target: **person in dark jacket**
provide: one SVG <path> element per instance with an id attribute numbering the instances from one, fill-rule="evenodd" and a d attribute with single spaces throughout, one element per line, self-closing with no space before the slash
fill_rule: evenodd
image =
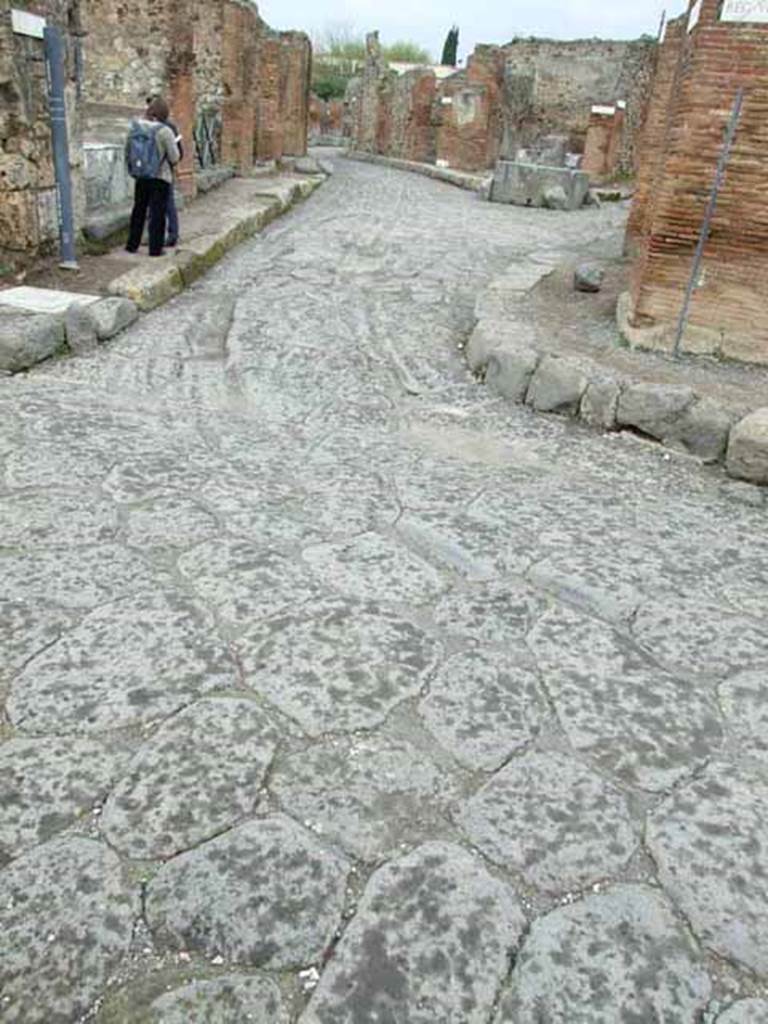
<path id="1" fill-rule="evenodd" d="M 165 239 L 168 204 L 173 182 L 173 169 L 181 157 L 174 133 L 166 123 L 170 113 L 167 103 L 160 97 L 154 97 L 148 107 L 144 118 L 134 122 L 126 144 L 126 153 L 128 157 L 131 151 L 131 140 L 136 130 L 153 135 L 157 146 L 157 165 L 151 177 L 136 174 L 134 205 L 131 217 L 128 241 L 126 247 L 128 252 L 134 253 L 138 251 L 149 212 L 149 255 L 155 257 L 162 255 Z"/>
<path id="2" fill-rule="evenodd" d="M 179 239 L 179 226 L 178 213 L 175 198 L 175 193 L 173 184 L 169 194 L 167 213 L 167 226 L 165 243 L 167 247 L 175 247 Z M 184 153 L 182 137 L 176 125 L 170 119 L 165 122 L 169 128 L 173 131 L 180 155 L 180 160 L 183 160 Z M 147 98 L 147 108 L 157 98 L 156 96 L 151 96 Z"/>

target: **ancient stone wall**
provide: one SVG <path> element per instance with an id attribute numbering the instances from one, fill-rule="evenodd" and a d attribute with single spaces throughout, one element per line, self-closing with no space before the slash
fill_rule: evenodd
<path id="1" fill-rule="evenodd" d="M 639 250 L 633 265 L 630 326 L 646 335 L 653 347 L 671 348 L 734 98 L 740 85 L 745 89 L 744 106 L 692 302 L 689 328 L 682 342 L 685 350 L 718 354 L 747 361 L 768 362 L 768 308 L 764 299 L 768 280 L 768 207 L 765 201 L 765 156 L 768 151 L 768 23 L 722 21 L 720 0 L 705 0 L 700 4 L 691 4 L 684 26 L 670 37 L 669 55 L 660 67 L 663 77 L 657 88 L 656 104 L 658 108 L 649 122 L 642 154 L 644 190 L 639 195 L 632 223 L 633 238 Z"/>
<path id="2" fill-rule="evenodd" d="M 503 131 L 502 99 L 503 95 L 503 68 L 502 51 L 499 47 L 479 46 L 469 60 L 467 69 L 449 77 L 440 84 L 438 99 L 437 161 L 440 165 L 468 171 L 482 170 L 492 167 L 499 158 Z"/>
<path id="3" fill-rule="evenodd" d="M 620 165 L 622 144 L 625 133 L 625 108 L 620 104 L 614 105 L 594 105 L 587 130 L 582 163 L 580 169 L 589 176 L 591 184 L 601 184 L 614 179 L 621 171 Z"/>
<path id="4" fill-rule="evenodd" d="M 311 143 L 317 145 L 338 145 L 343 142 L 347 133 L 347 121 L 344 101 L 339 99 L 325 101 L 313 94 L 310 98 L 309 111 L 309 138 Z"/>
<path id="5" fill-rule="evenodd" d="M 17 34 L 12 31 L 11 4 L 6 0 L 0 0 L 0 264 L 13 267 L 23 264 L 26 259 L 55 249 L 58 237 L 56 194 L 43 43 L 40 39 Z M 82 211 L 84 200 L 77 94 L 77 76 L 78 4 L 72 0 L 43 0 L 33 3 L 14 0 L 13 7 L 45 17 L 48 23 L 57 25 L 62 31 L 66 49 L 66 97 L 69 125 L 70 157 L 76 215 Z"/>

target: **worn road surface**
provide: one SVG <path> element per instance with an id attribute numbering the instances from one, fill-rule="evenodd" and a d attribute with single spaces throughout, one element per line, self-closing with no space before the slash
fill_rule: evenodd
<path id="1" fill-rule="evenodd" d="M 575 252 L 616 222 L 615 210 L 557 214 L 491 206 L 450 187 L 411 175 L 338 161 L 336 176 L 306 204 L 230 257 L 198 286 L 92 357 L 56 362 L 0 384 L 0 1016 L 3 1024 L 241 1024 L 766 1024 L 768 972 L 768 536 L 764 513 L 723 496 L 719 476 L 630 437 L 607 437 L 500 402 L 467 374 L 459 350 L 472 326 L 474 298 L 495 272 L 531 253 Z"/>

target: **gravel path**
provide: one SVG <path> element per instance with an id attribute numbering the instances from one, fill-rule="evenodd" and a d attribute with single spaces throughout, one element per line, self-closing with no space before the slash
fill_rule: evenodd
<path id="1" fill-rule="evenodd" d="M 464 370 L 459 349 L 471 329 L 475 295 L 515 258 L 578 253 L 618 221 L 615 208 L 567 215 L 498 207 L 421 177 L 340 161 L 334 178 L 308 203 L 228 258 L 198 286 L 92 357 L 54 363 L 0 384 L 0 1016 L 4 1024 L 240 1024 L 766 1024 L 768 1011 L 768 540 L 763 513 L 721 496 L 719 477 L 631 437 L 605 437 L 498 402 Z"/>

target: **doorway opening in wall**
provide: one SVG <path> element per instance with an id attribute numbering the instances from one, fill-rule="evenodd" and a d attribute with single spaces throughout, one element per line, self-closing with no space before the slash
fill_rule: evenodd
<path id="1" fill-rule="evenodd" d="M 195 155 L 197 168 L 203 170 L 218 166 L 221 161 L 221 148 L 222 120 L 220 112 L 214 108 L 200 112 L 195 123 L 194 133 Z"/>

